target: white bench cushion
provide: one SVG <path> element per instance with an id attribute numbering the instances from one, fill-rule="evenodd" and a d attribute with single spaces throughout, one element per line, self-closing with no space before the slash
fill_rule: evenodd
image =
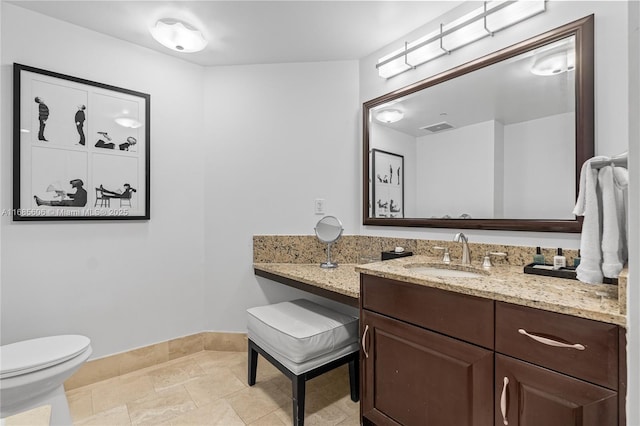
<path id="1" fill-rule="evenodd" d="M 355 343 L 357 348 L 358 336 L 358 319 L 335 311 L 304 299 L 297 300 L 258 307 L 248 309 L 248 337 L 258 343 L 267 343 L 270 349 L 280 356 L 297 363 L 303 363 L 309 360 L 336 352 Z"/>

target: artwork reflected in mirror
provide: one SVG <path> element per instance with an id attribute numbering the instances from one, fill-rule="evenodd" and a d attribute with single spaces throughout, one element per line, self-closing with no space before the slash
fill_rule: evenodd
<path id="1" fill-rule="evenodd" d="M 374 179 L 372 198 L 374 201 L 374 206 L 373 210 L 376 217 L 400 218 L 404 217 L 404 157 L 399 155 L 376 149 L 372 149 L 372 172 Z"/>
<path id="2" fill-rule="evenodd" d="M 365 204 L 365 224 L 404 226 L 452 227 L 487 229 L 511 229 L 579 232 L 579 222 L 572 213 L 576 195 L 577 175 L 582 162 L 593 155 L 593 83 L 592 16 L 532 39 L 364 104 L 365 122 L 365 147 L 369 160 L 365 162 L 368 199 Z M 381 162 L 392 156 L 402 163 L 402 193 L 399 212 L 391 212 L 390 197 L 381 193 L 397 175 Z"/>

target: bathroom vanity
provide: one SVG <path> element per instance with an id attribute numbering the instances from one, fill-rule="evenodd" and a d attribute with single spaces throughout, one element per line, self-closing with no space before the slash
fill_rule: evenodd
<path id="1" fill-rule="evenodd" d="M 385 425 L 505 425 L 505 420 L 511 425 L 625 425 L 626 363 L 626 271 L 620 275 L 618 286 L 605 284 L 591 285 L 572 280 L 523 273 L 523 266 L 535 252 L 535 247 L 502 246 L 471 243 L 471 265 L 460 265 L 461 245 L 448 241 L 406 240 L 347 235 L 338 248 L 341 265 L 331 270 L 320 268 L 319 262 L 324 256 L 312 238 L 293 236 L 254 236 L 254 270 L 256 275 L 360 308 L 361 358 L 361 406 L 363 423 Z M 361 253 L 368 248 L 394 247 L 398 245 L 407 247 L 417 255 L 381 262 L 357 264 Z M 505 251 L 509 256 L 498 259 L 488 270 L 481 267 L 482 252 Z M 450 248 L 452 262 L 446 265 L 433 246 L 444 246 Z"/>
<path id="2" fill-rule="evenodd" d="M 525 276 L 509 267 L 473 277 L 421 276 L 420 268 L 410 268 L 421 259 L 404 259 L 356 267 L 361 273 L 362 417 L 364 424 L 389 425 L 569 425 L 623 425 L 626 371 L 624 319 L 615 303 L 610 304 L 606 299 L 607 286 L 590 287 L 574 281 Z M 529 306 L 539 305 L 551 309 L 552 299 L 545 300 L 545 286 L 550 293 L 561 292 L 565 296 L 556 298 L 554 311 L 566 311 L 569 315 Z M 452 266 L 439 265 L 444 271 Z M 430 259 L 428 265 L 437 265 Z"/>

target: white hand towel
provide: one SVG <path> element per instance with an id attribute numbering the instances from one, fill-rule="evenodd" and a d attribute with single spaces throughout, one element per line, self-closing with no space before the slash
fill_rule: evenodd
<path id="1" fill-rule="evenodd" d="M 618 213 L 624 209 L 621 191 L 614 184 L 613 171 L 613 167 L 609 165 L 601 168 L 598 174 L 598 182 L 602 195 L 602 253 L 603 257 L 602 270 L 605 277 L 616 278 L 623 268 L 621 257 L 624 245 L 620 230 L 620 217 Z"/>
<path id="2" fill-rule="evenodd" d="M 580 216 L 584 216 L 582 229 L 580 249 L 581 253 L 581 263 L 576 269 L 577 276 L 578 280 L 588 283 L 601 283 L 603 278 L 601 266 L 602 261 L 601 242 L 601 221 L 600 219 L 597 182 L 598 170 L 591 168 L 591 161 L 598 160 L 607 160 L 608 157 L 593 157 L 584 163 L 581 170 L 580 185 L 578 198 L 573 213 Z"/>
<path id="3" fill-rule="evenodd" d="M 613 174 L 614 186 L 617 190 L 615 192 L 617 198 L 616 202 L 619 207 L 617 210 L 619 226 L 620 227 L 621 249 L 620 254 L 623 265 L 628 261 L 628 231 L 627 227 L 628 219 L 628 195 L 629 173 L 627 169 L 623 167 L 614 167 Z"/>

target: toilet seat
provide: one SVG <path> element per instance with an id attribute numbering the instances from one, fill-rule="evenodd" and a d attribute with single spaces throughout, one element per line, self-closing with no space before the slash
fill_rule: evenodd
<path id="1" fill-rule="evenodd" d="M 75 357 L 86 351 L 90 346 L 90 339 L 84 336 L 78 335 L 60 335 L 33 339 L 0 346 L 0 379 L 4 379 L 44 369 L 62 363 Z"/>

